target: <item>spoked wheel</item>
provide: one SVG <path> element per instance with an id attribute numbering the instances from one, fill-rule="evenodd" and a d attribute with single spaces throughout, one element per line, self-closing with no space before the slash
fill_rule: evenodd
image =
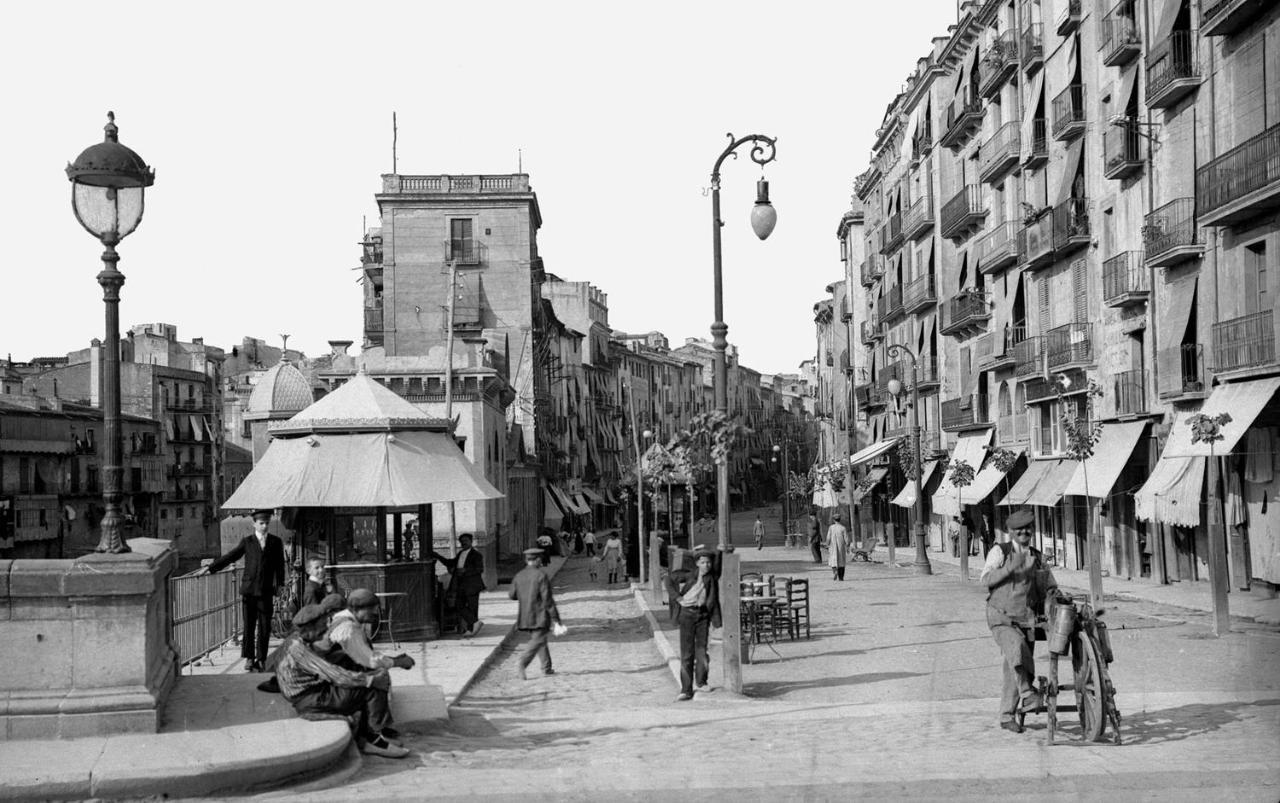
<path id="1" fill-rule="evenodd" d="M 1091 637 L 1086 632 L 1079 632 L 1073 640 L 1071 651 L 1075 693 L 1083 740 L 1091 743 L 1100 739 L 1106 725 L 1104 713 L 1104 687 L 1099 652 Z"/>

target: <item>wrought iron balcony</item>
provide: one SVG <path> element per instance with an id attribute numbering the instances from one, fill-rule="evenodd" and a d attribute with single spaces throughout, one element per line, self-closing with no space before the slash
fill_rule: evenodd
<path id="1" fill-rule="evenodd" d="M 1043 65 L 1044 56 L 1043 32 L 1041 23 L 1035 23 L 1025 27 L 1021 35 L 1020 56 L 1023 69 L 1029 76 Z"/>
<path id="2" fill-rule="evenodd" d="M 372 342 L 382 343 L 384 325 L 383 308 L 379 305 L 377 306 L 366 306 L 364 309 L 364 334 L 366 338 Z"/>
<path id="3" fill-rule="evenodd" d="M 1034 376 L 1042 373 L 1044 368 L 1044 354 L 1045 338 L 1041 336 L 1030 336 L 1015 344 L 1013 350 L 1015 369 L 1015 376 L 1021 377 Z"/>
<path id="4" fill-rule="evenodd" d="M 1052 329 L 1046 335 L 1047 369 L 1052 370 L 1062 370 L 1075 367 L 1083 367 L 1093 363 L 1092 323 L 1070 323 Z"/>
<path id="5" fill-rule="evenodd" d="M 976 241 L 975 251 L 978 261 L 978 270 L 984 274 L 994 274 L 1014 265 L 1019 261 L 1018 242 L 1018 225 L 1012 221 L 1005 221 L 994 226 Z"/>
<path id="6" fill-rule="evenodd" d="M 983 355 L 975 355 L 975 365 L 981 370 L 999 370 L 1017 366 L 1017 361 L 1015 351 L 1017 345 L 1026 339 L 1026 327 L 1022 325 L 1005 326 L 1001 331 L 991 333 L 990 353 Z"/>
<path id="7" fill-rule="evenodd" d="M 908 282 L 904 285 L 902 293 L 903 311 L 908 314 L 935 306 L 938 300 L 935 288 L 933 272 L 928 272 Z"/>
<path id="8" fill-rule="evenodd" d="M 926 192 L 909 207 L 904 219 L 903 229 L 904 237 L 911 240 L 915 240 L 921 235 L 931 230 L 934 224 L 934 213 L 931 192 Z"/>
<path id="9" fill-rule="evenodd" d="M 1127 64 L 1139 55 L 1141 50 L 1141 37 L 1136 21 L 1136 0 L 1120 0 L 1102 19 L 1099 48 L 1103 55 L 1103 63 L 1108 66 L 1121 66 Z"/>
<path id="10" fill-rule="evenodd" d="M 883 296 L 878 300 L 877 305 L 879 316 L 879 321 L 883 324 L 898 317 L 903 314 L 902 289 L 899 284 L 888 288 Z"/>
<path id="11" fill-rule="evenodd" d="M 1161 349 L 1157 353 L 1157 364 L 1160 376 L 1166 378 L 1160 382 L 1159 397 L 1163 399 L 1190 397 L 1203 397 L 1208 395 L 1209 384 L 1204 365 L 1202 344 L 1192 343 Z"/>
<path id="12" fill-rule="evenodd" d="M 861 338 L 864 345 L 871 345 L 883 338 L 884 334 L 883 328 L 878 322 L 868 321 L 864 321 L 861 325 Z"/>
<path id="13" fill-rule="evenodd" d="M 989 426 L 988 403 L 987 395 L 982 394 L 975 394 L 965 397 L 943 401 L 941 405 L 941 426 L 943 431 L 956 431 Z"/>
<path id="14" fill-rule="evenodd" d="M 1043 118 L 1035 118 L 1032 122 L 1032 133 L 1031 142 L 1023 144 L 1028 147 L 1027 154 L 1024 160 L 1024 167 L 1033 168 L 1043 165 L 1048 159 L 1047 130 L 1047 121 Z"/>
<path id="15" fill-rule="evenodd" d="M 945 302 L 943 306 L 940 333 L 944 335 L 954 335 L 962 339 L 968 338 L 985 330 L 991 317 L 990 298 L 986 291 L 971 289 L 962 291 Z"/>
<path id="16" fill-rule="evenodd" d="M 1145 266 L 1143 251 L 1127 251 L 1109 258 L 1103 262 L 1103 277 L 1104 303 L 1111 307 L 1123 307 L 1145 304 L 1149 296 L 1148 270 Z"/>
<path id="17" fill-rule="evenodd" d="M 1083 15 L 1082 4 L 1081 0 L 1068 0 L 1067 6 L 1059 17 L 1057 24 L 1057 31 L 1058 35 L 1064 37 L 1068 36 L 1079 28 Z"/>
<path id="18" fill-rule="evenodd" d="M 1241 223 L 1280 206 L 1280 124 L 1276 124 L 1214 159 L 1196 172 L 1196 211 L 1201 225 L 1227 226 Z"/>
<path id="19" fill-rule="evenodd" d="M 1026 268 L 1031 271 L 1050 265 L 1054 260 L 1053 233 L 1053 216 L 1051 207 L 1043 211 L 1023 227 L 1019 232 L 1019 250 Z"/>
<path id="20" fill-rule="evenodd" d="M 1055 206 L 1053 212 L 1053 245 L 1056 259 L 1060 259 L 1067 253 L 1079 247 L 1087 246 L 1091 240 L 1091 231 L 1089 215 L 1089 200 L 1085 198 L 1070 198 Z"/>
<path id="21" fill-rule="evenodd" d="M 1067 141 L 1083 134 L 1086 128 L 1085 111 L 1085 89 L 1083 84 L 1072 84 L 1056 96 L 1052 102 L 1053 116 L 1053 137 L 1060 141 Z"/>
<path id="22" fill-rule="evenodd" d="M 1136 119 L 1125 117 L 1112 122 L 1103 129 L 1104 174 L 1107 179 L 1123 179 L 1140 171 L 1143 166 L 1143 158 L 1141 150 L 1142 137 Z"/>
<path id="23" fill-rule="evenodd" d="M 487 248 L 484 243 L 476 240 L 451 241 L 447 240 L 443 242 L 444 254 L 444 259 L 447 263 L 451 261 L 460 266 L 475 266 L 485 264 L 487 260 Z"/>
<path id="24" fill-rule="evenodd" d="M 926 125 L 919 129 L 912 140 L 911 162 L 913 166 L 917 165 L 932 152 L 933 146 L 933 140 L 931 128 Z"/>
<path id="25" fill-rule="evenodd" d="M 955 149 L 963 145 L 980 126 L 983 113 L 981 98 L 972 96 L 965 86 L 946 109 L 944 133 L 940 143 L 945 147 Z"/>
<path id="26" fill-rule="evenodd" d="M 987 140 L 981 147 L 980 180 L 986 183 L 996 184 L 1010 170 L 1019 164 L 1021 157 L 1021 124 L 1017 121 L 1011 121 L 1006 123 Z"/>
<path id="27" fill-rule="evenodd" d="M 1148 410 L 1146 395 L 1147 371 L 1141 368 L 1117 373 L 1114 379 L 1114 395 L 1117 416 L 1124 416 L 1145 414 Z"/>
<path id="28" fill-rule="evenodd" d="M 859 409 L 864 410 L 870 406 L 870 385 L 866 384 L 855 385 L 854 392 L 855 403 Z"/>
<path id="29" fill-rule="evenodd" d="M 1018 37 L 1014 30 L 1006 30 L 995 39 L 987 50 L 981 62 L 981 80 L 979 91 L 981 96 L 988 99 L 997 96 L 1002 86 L 1016 71 L 1018 60 Z"/>
<path id="30" fill-rule="evenodd" d="M 1165 267 L 1201 257 L 1204 251 L 1204 245 L 1199 236 L 1194 213 L 1194 198 L 1179 198 L 1158 208 L 1147 215 L 1142 229 L 1147 265 L 1157 267 Z"/>
<path id="31" fill-rule="evenodd" d="M 894 212 L 886 221 L 881 229 L 882 244 L 880 250 L 881 255 L 890 255 L 897 250 L 903 244 L 902 223 L 900 212 Z"/>
<path id="32" fill-rule="evenodd" d="M 1272 310 L 1267 310 L 1212 324 L 1213 368 L 1216 373 L 1276 364 L 1275 331 Z"/>
<path id="33" fill-rule="evenodd" d="M 1196 89 L 1203 80 L 1196 55 L 1196 40 L 1190 31 L 1174 31 L 1169 38 L 1153 47 L 1147 58 L 1147 80 L 1146 103 L 1151 108 L 1166 108 L 1174 105 L 1186 95 Z"/>
<path id="34" fill-rule="evenodd" d="M 942 209 L 940 226 L 942 236 L 955 239 L 963 238 L 973 231 L 980 229 L 987 214 L 979 185 L 967 185 L 948 201 Z"/>
<path id="35" fill-rule="evenodd" d="M 1264 0 L 1200 0 L 1200 21 L 1202 34 L 1208 36 L 1227 36 L 1243 30 L 1268 8 L 1269 3 Z"/>

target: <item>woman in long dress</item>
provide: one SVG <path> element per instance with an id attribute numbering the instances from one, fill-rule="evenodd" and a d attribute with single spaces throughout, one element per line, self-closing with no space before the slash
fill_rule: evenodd
<path id="1" fill-rule="evenodd" d="M 612 584 L 618 581 L 618 577 L 622 567 L 622 553 L 623 547 L 621 539 L 616 531 L 611 531 L 604 545 L 602 555 L 608 576 L 607 583 Z"/>

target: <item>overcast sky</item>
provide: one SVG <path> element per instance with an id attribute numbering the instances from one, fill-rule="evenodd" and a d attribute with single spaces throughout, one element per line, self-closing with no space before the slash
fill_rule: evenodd
<path id="1" fill-rule="evenodd" d="M 955 0 L 906 0 L 833 3 L 348 3 L 9 3 L 0 14 L 7 186 L 0 197 L 7 267 L 0 309 L 0 352 L 18 360 L 66 354 L 103 335 L 99 245 L 75 223 L 64 167 L 100 136 L 107 109 L 115 110 L 122 140 L 157 170 L 143 223 L 121 246 L 122 326 L 163 321 L 178 325 L 179 336 L 229 348 L 251 335 L 320 355 L 331 338 L 361 341 L 361 295 L 356 278 L 363 219 L 376 226 L 379 175 L 392 170 L 392 111 L 399 113 L 399 173 L 515 173 L 519 150 L 544 215 L 538 244 L 548 270 L 566 279 L 590 281 L 608 294 L 612 327 L 628 331 L 661 330 L 677 346 L 687 337 L 707 337 L 712 314 L 709 172 L 731 133 L 777 136 L 777 161 L 765 168 L 780 222 L 768 242 L 757 241 L 747 222 L 760 169 L 744 156 L 723 168 L 722 199 L 726 319 L 744 364 L 765 372 L 792 371 L 814 351 L 812 305 L 841 274 L 836 230 L 886 107 L 931 42 L 955 21 Z"/>

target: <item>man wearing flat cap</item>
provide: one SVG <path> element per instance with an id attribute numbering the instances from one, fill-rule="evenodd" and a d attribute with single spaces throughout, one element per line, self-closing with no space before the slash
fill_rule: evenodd
<path id="1" fill-rule="evenodd" d="M 274 597 L 283 589 L 285 578 L 285 559 L 283 541 L 267 531 L 274 511 L 267 509 L 252 511 L 253 533 L 244 537 L 239 544 L 208 566 L 199 570 L 200 574 L 219 572 L 243 557 L 244 563 L 240 592 L 242 597 L 244 632 L 242 642 L 242 655 L 245 660 L 245 672 L 264 672 L 270 634 Z"/>
<path id="2" fill-rule="evenodd" d="M 541 567 L 543 550 L 536 548 L 524 549 L 525 567 L 513 578 L 509 598 L 518 601 L 518 614 L 517 629 L 530 633 L 530 638 L 519 658 L 518 676 L 523 680 L 527 679 L 526 669 L 536 656 L 540 658 L 543 675 L 555 675 L 548 646 L 548 634 L 553 625 L 560 627 L 561 623 L 550 580 Z"/>
<path id="3" fill-rule="evenodd" d="M 392 668 L 411 669 L 415 664 L 414 659 L 406 654 L 391 656 L 374 649 L 370 642 L 364 626 L 374 624 L 378 621 L 380 613 L 380 602 L 374 593 L 364 588 L 356 588 L 348 595 L 345 609 L 338 610 L 331 618 L 325 638 L 334 645 L 341 648 L 344 654 L 360 668 L 373 670 Z"/>
<path id="4" fill-rule="evenodd" d="M 678 610 L 681 664 L 681 691 L 676 701 L 691 701 L 695 692 L 709 692 L 709 628 L 721 626 L 721 610 L 719 598 L 719 579 L 721 568 L 721 553 L 700 547 L 695 550 L 695 569 L 682 569 L 671 572 L 667 577 L 668 596 Z"/>
<path id="5" fill-rule="evenodd" d="M 1029 509 L 1018 509 L 1007 518 L 1006 527 L 1012 535 L 1013 541 L 997 543 L 989 550 L 980 578 L 989 590 L 986 611 L 988 625 L 1003 657 L 1002 666 L 1003 681 L 999 715 L 1001 728 L 1020 734 L 1023 729 L 1017 718 L 1018 713 L 1033 710 L 1043 704 L 1034 688 L 1034 631 L 1038 614 L 1042 613 L 1045 599 L 1058 590 L 1056 580 L 1043 562 L 1040 552 L 1031 546 L 1034 515 Z"/>

